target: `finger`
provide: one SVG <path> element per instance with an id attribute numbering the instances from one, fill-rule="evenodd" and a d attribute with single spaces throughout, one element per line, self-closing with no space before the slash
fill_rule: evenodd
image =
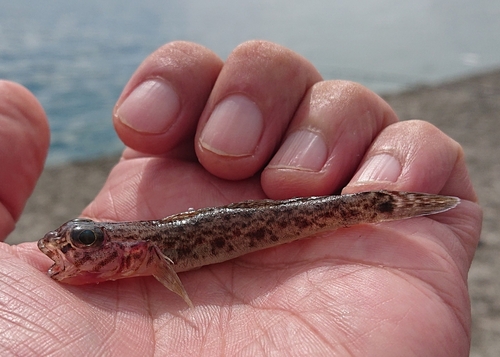
<path id="1" fill-rule="evenodd" d="M 410 120 L 390 125 L 381 132 L 367 152 L 359 168 L 349 184 L 345 187 L 344 192 L 353 192 L 370 189 L 388 189 L 425 192 L 459 196 L 464 199 L 476 202 L 477 198 L 465 165 L 463 150 L 459 144 L 428 122 L 416 120 Z"/>
<path id="2" fill-rule="evenodd" d="M 439 228 L 433 226 L 430 236 L 434 236 L 437 242 L 446 248 L 465 280 L 480 236 L 482 217 L 482 212 L 480 207 L 466 168 L 463 151 L 460 145 L 431 124 L 423 121 L 413 120 L 392 124 L 381 132 L 367 152 L 359 168 L 349 184 L 344 188 L 343 193 L 350 193 L 362 191 L 382 189 L 436 193 L 460 197 L 462 200 L 459 206 L 443 216 L 431 216 L 435 220 L 444 223 L 455 235 L 455 240 L 445 239 L 446 234 L 435 234 Z"/>
<path id="3" fill-rule="evenodd" d="M 119 136 L 126 146 L 141 152 L 151 154 L 163 154 L 173 149 L 187 138 L 192 138 L 199 118 L 222 65 L 222 61 L 211 51 L 199 45 L 186 42 L 172 42 L 162 47 L 149 56 L 141 65 L 127 84 L 116 104 L 113 115 L 113 123 Z"/>
<path id="4" fill-rule="evenodd" d="M 49 146 L 49 129 L 45 114 L 40 104 L 28 90 L 18 84 L 6 81 L 0 81 L 0 155 L 1 159 L 0 180 L 0 239 L 3 240 L 12 230 L 21 213 L 28 198 L 32 192 L 37 180 L 41 173 Z"/>
<path id="5" fill-rule="evenodd" d="M 321 78 L 317 71 L 307 60 L 295 53 L 278 45 L 262 41 L 251 41 L 238 46 L 227 60 L 218 78 L 198 126 L 195 142 L 198 159 L 208 171 L 219 177 L 233 180 L 247 178 L 259 171 L 275 151 L 291 119 L 307 89 Z"/>
<path id="6" fill-rule="evenodd" d="M 388 104 L 375 94 L 359 84 L 343 81 L 325 81 L 314 85 L 304 98 L 287 132 L 282 145 L 262 174 L 262 186 L 268 197 L 279 198 L 329 194 L 338 190 L 349 181 L 371 143 L 381 130 L 388 125 L 397 121 L 397 117 Z"/>

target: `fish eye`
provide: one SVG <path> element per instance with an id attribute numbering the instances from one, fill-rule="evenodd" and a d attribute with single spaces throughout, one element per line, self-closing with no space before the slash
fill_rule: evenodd
<path id="1" fill-rule="evenodd" d="M 90 230 L 87 229 L 80 232 L 78 236 L 78 240 L 81 241 L 79 242 L 85 245 L 89 245 L 93 244 L 96 240 L 96 236 L 94 232 Z"/>
<path id="2" fill-rule="evenodd" d="M 70 236 L 73 243 L 78 246 L 88 246 L 86 247 L 100 245 L 103 240 L 103 233 L 101 229 L 97 227 L 90 229 L 82 227 L 75 227 L 71 232 Z"/>

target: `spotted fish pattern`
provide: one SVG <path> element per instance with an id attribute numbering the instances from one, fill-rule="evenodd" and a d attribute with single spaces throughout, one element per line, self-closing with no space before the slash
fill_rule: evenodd
<path id="1" fill-rule="evenodd" d="M 337 196 L 307 197 L 284 200 L 263 200 L 245 201 L 224 206 L 195 210 L 173 215 L 159 220 L 124 222 L 96 222 L 86 219 L 76 219 L 67 222 L 56 230 L 48 232 L 38 243 L 38 248 L 55 262 L 48 273 L 55 280 L 71 284 L 86 284 L 129 277 L 153 275 L 165 286 L 179 295 L 192 307 L 191 302 L 179 278 L 177 273 L 232 259 L 251 252 L 291 242 L 317 233 L 360 224 L 397 220 L 443 212 L 457 206 L 461 200 L 455 197 L 419 193 L 392 191 L 371 191 Z"/>

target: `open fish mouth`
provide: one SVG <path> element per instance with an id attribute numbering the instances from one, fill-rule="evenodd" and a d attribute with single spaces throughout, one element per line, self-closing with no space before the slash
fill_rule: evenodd
<path id="1" fill-rule="evenodd" d="M 37 244 L 39 250 L 52 260 L 53 260 L 54 264 L 49 268 L 48 273 L 51 278 L 57 279 L 57 275 L 65 270 L 64 264 L 65 258 L 61 251 L 57 247 L 53 242 L 54 240 L 58 238 L 58 234 L 55 230 L 47 233 L 44 237 L 39 240 Z"/>
<path id="2" fill-rule="evenodd" d="M 47 244 L 41 239 L 38 243 L 38 248 L 51 259 L 53 260 L 54 264 L 48 269 L 47 273 L 49 277 L 60 282 L 68 280 L 74 273 L 74 269 L 73 265 L 69 262 L 64 254 L 58 249 L 49 243 Z"/>

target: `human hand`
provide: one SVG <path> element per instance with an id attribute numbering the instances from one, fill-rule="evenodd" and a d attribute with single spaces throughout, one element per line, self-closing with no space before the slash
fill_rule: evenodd
<path id="1" fill-rule="evenodd" d="M 0 323 L 3 339 L 1 352 L 46 354 L 187 355 L 305 355 L 468 355 L 470 335 L 470 306 L 467 293 L 467 274 L 479 236 L 481 215 L 459 145 L 430 124 L 418 121 L 399 122 L 385 101 L 357 84 L 339 81 L 323 81 L 312 65 L 293 52 L 267 42 L 249 42 L 238 47 L 224 63 L 204 47 L 180 42 L 167 44 L 147 58 L 128 83 L 116 106 L 114 120 L 117 133 L 128 147 L 103 188 L 82 215 L 98 220 L 156 219 L 192 208 L 220 205 L 247 199 L 278 198 L 383 189 L 427 192 L 458 196 L 463 200 L 458 208 L 440 215 L 388 223 L 347 228 L 179 275 L 195 306 L 192 310 L 153 278 L 137 278 L 84 286 L 70 286 L 51 281 L 45 274 L 52 261 L 41 254 L 33 243 L 0 248 L 0 295 L 4 312 Z M 5 234 L 17 217 L 39 173 L 46 149 L 48 133 L 40 108 L 26 92 L 10 84 L 3 91 L 19 101 L 3 102 L 0 108 L 4 113 L 0 144 L 4 166 L 0 172 L 9 173 L 2 181 L 0 221 Z M 13 188 L 21 171 L 26 181 Z M 12 142 L 25 144 L 13 153 Z M 25 165 L 21 157 L 34 157 Z"/>

